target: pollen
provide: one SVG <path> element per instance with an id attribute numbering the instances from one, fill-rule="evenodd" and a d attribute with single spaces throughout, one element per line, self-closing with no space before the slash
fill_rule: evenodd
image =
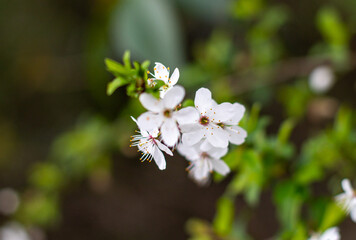
<path id="1" fill-rule="evenodd" d="M 148 117 L 146 117 L 147 122 L 150 118 Z"/>

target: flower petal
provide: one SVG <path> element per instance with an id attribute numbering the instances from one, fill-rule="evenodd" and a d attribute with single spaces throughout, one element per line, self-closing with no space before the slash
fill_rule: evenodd
<path id="1" fill-rule="evenodd" d="M 219 159 L 226 155 L 228 151 L 228 150 L 227 146 L 226 148 L 217 148 L 212 146 L 209 150 L 205 151 L 209 154 L 209 156 L 214 159 Z"/>
<path id="2" fill-rule="evenodd" d="M 171 109 L 175 108 L 178 104 L 182 102 L 183 98 L 184 98 L 185 92 L 184 88 L 180 86 L 176 86 L 172 88 L 167 92 L 162 100 L 165 108 L 170 109 Z"/>
<path id="3" fill-rule="evenodd" d="M 148 110 L 156 113 L 160 112 L 163 108 L 163 104 L 161 100 L 159 99 L 157 99 L 150 94 L 146 93 L 142 93 L 139 98 L 140 101 L 143 106 Z"/>
<path id="4" fill-rule="evenodd" d="M 208 161 L 204 160 L 198 160 L 193 163 L 194 164 L 195 164 L 193 169 L 191 170 L 194 171 L 194 178 L 199 181 L 204 179 L 208 177 L 210 173 L 209 165 Z"/>
<path id="5" fill-rule="evenodd" d="M 191 161 L 195 161 L 199 159 L 200 155 L 195 146 L 190 146 L 183 144 L 179 144 L 177 148 L 178 152 L 183 156 L 187 158 L 187 160 Z"/>
<path id="6" fill-rule="evenodd" d="M 209 89 L 205 88 L 200 88 L 196 93 L 195 95 L 194 104 L 197 109 L 198 109 L 200 113 L 203 113 L 210 109 L 213 102 L 212 101 L 212 95 Z"/>
<path id="7" fill-rule="evenodd" d="M 162 170 L 166 169 L 166 163 L 165 158 L 163 154 L 156 145 L 155 147 L 154 145 L 154 148 L 152 154 L 153 157 L 159 169 Z"/>
<path id="8" fill-rule="evenodd" d="M 162 138 L 165 144 L 170 147 L 174 146 L 178 141 L 180 133 L 177 125 L 173 118 L 169 118 L 164 121 L 161 127 Z"/>
<path id="9" fill-rule="evenodd" d="M 343 179 L 341 183 L 342 185 L 343 190 L 344 190 L 347 195 L 352 196 L 354 192 L 353 187 L 352 189 L 351 183 L 349 179 Z"/>
<path id="10" fill-rule="evenodd" d="M 199 142 L 204 136 L 204 132 L 201 128 L 200 130 L 191 132 L 183 133 L 182 138 L 182 143 L 190 146 L 195 144 Z"/>
<path id="11" fill-rule="evenodd" d="M 220 122 L 218 121 L 225 123 L 229 121 L 233 118 L 234 114 L 233 108 L 234 110 L 233 104 L 226 102 L 216 106 L 214 110 L 213 115 L 212 117 L 215 119 L 214 122 Z"/>
<path id="12" fill-rule="evenodd" d="M 238 126 L 230 126 L 223 128 L 228 132 L 229 136 L 228 137 L 230 142 L 233 144 L 239 145 L 243 143 L 244 142 L 246 137 L 247 137 L 247 132 L 242 128 Z"/>
<path id="13" fill-rule="evenodd" d="M 160 127 L 161 123 L 162 125 L 163 118 L 161 115 L 150 112 L 145 112 L 139 116 L 137 120 L 138 124 L 138 128 L 139 127 L 141 131 L 144 130 L 149 131 Z"/>
<path id="14" fill-rule="evenodd" d="M 219 174 L 224 175 L 224 176 L 230 172 L 230 169 L 227 164 L 223 161 L 219 159 L 220 160 L 215 159 L 211 159 L 211 160 L 213 167 L 214 171 L 218 172 Z"/>
<path id="15" fill-rule="evenodd" d="M 224 123 L 231 125 L 237 125 L 241 120 L 245 112 L 245 107 L 242 105 L 238 103 L 234 103 L 233 106 L 234 111 L 233 109 L 234 114 L 231 120 L 230 120 Z"/>
<path id="16" fill-rule="evenodd" d="M 160 150 L 161 150 L 167 153 L 168 155 L 173 156 L 173 154 L 171 150 L 165 145 L 160 142 L 161 141 L 155 140 L 155 142 Z"/>
<path id="17" fill-rule="evenodd" d="M 206 134 L 206 136 L 209 142 L 215 147 L 221 148 L 225 148 L 227 147 L 229 142 L 228 137 L 228 133 L 221 128 L 221 127 L 211 124 L 210 124 Z"/>
<path id="18" fill-rule="evenodd" d="M 197 123 L 200 117 L 200 115 L 196 108 L 192 107 L 186 107 L 176 112 L 174 112 L 173 116 L 177 121 L 180 125 L 188 124 Z"/>
<path id="19" fill-rule="evenodd" d="M 356 206 L 355 206 L 351 209 L 350 214 L 350 216 L 352 220 L 352 221 L 356 223 Z"/>
<path id="20" fill-rule="evenodd" d="M 178 82 L 180 74 L 179 73 L 179 69 L 177 68 L 176 67 L 168 82 L 169 85 L 174 85 Z"/>
<path id="21" fill-rule="evenodd" d="M 168 69 L 162 64 L 158 62 L 154 63 L 156 64 L 154 68 L 154 73 L 156 74 L 154 74 L 156 79 L 162 80 L 166 83 L 168 83 L 169 73 Z"/>

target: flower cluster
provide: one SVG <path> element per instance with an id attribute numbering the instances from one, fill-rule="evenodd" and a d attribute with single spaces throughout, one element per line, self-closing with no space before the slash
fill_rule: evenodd
<path id="1" fill-rule="evenodd" d="M 185 95 L 185 89 L 181 86 L 176 85 L 179 78 L 179 70 L 176 68 L 170 77 L 169 69 L 160 63 L 156 63 L 152 77 L 148 79 L 148 85 L 155 85 L 156 80 L 164 81 L 164 85 L 160 89 L 160 98 L 158 99 L 147 93 L 142 93 L 139 98 L 140 102 L 147 111 L 139 116 L 137 120 L 133 119 L 137 124 L 139 129 L 138 134 L 132 137 L 132 146 L 137 146 L 138 150 L 142 152 L 142 161 L 153 159 L 161 170 L 166 169 L 166 162 L 162 151 L 172 156 L 173 154 L 171 149 L 175 149 L 190 162 L 190 166 L 187 168 L 191 177 L 199 183 L 204 183 L 208 180 L 211 173 L 215 171 L 223 175 L 229 174 L 230 170 L 227 164 L 221 159 L 228 151 L 229 142 L 236 145 L 242 144 L 247 136 L 247 132 L 238 125 L 244 114 L 245 110 L 244 106 L 238 103 L 230 103 L 226 102 L 219 104 L 213 99 L 210 91 L 205 88 L 201 88 L 195 93 L 194 106 L 180 108 Z"/>

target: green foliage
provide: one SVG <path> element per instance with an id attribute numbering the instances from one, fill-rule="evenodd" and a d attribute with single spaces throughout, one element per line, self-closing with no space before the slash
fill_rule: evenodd
<path id="1" fill-rule="evenodd" d="M 349 36 L 348 31 L 346 27 L 342 21 L 340 16 L 337 11 L 337 10 L 331 7 L 322 7 L 318 12 L 316 20 L 318 29 L 329 44 L 334 45 L 339 45 L 344 46 L 348 43 L 349 39 Z"/>
<path id="2" fill-rule="evenodd" d="M 105 61 L 108 71 L 112 73 L 116 78 L 108 84 L 107 89 L 107 94 L 112 95 L 117 88 L 127 85 L 127 95 L 133 97 L 138 97 L 139 94 L 143 92 L 148 88 L 147 83 L 147 74 L 149 63 L 150 62 L 146 61 L 141 64 L 134 62 L 134 67 L 132 67 L 130 59 L 130 52 L 126 51 L 123 57 L 124 66 L 116 61 L 110 59 L 106 59 Z M 159 85 L 155 89 L 157 92 Z"/>
<path id="3" fill-rule="evenodd" d="M 58 221 L 60 216 L 59 213 L 58 205 L 56 197 L 43 195 L 39 193 L 33 192 L 29 192 L 27 196 L 24 196 L 25 201 L 23 203 L 17 213 L 17 218 L 21 221 L 27 224 L 34 224 L 45 227 L 52 226 Z"/>
<path id="4" fill-rule="evenodd" d="M 278 183 L 274 190 L 274 200 L 276 204 L 277 208 L 277 212 L 281 223 L 283 228 L 284 229 L 289 231 L 294 230 L 297 226 L 299 222 L 301 211 L 302 205 L 308 194 L 307 189 L 289 180 L 290 181 L 285 181 Z"/>
<path id="5" fill-rule="evenodd" d="M 213 225 L 216 232 L 218 234 L 223 236 L 228 234 L 231 231 L 234 218 L 234 204 L 231 198 L 226 197 L 222 197 L 218 200 L 217 205 L 217 207 L 216 216 L 215 216 Z"/>
<path id="6" fill-rule="evenodd" d="M 239 19 L 250 19 L 256 17 L 263 9 L 264 5 L 264 1 L 262 0 L 241 0 L 237 1 L 233 1 L 232 6 L 232 15 L 235 17 Z"/>

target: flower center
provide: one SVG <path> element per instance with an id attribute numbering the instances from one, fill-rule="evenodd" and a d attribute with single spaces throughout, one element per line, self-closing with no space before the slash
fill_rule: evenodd
<path id="1" fill-rule="evenodd" d="M 204 159 L 209 157 L 209 154 L 205 152 L 202 152 L 201 155 L 202 158 Z"/>
<path id="2" fill-rule="evenodd" d="M 224 128 L 226 126 L 222 123 L 218 123 L 216 124 L 222 128 Z"/>
<path id="3" fill-rule="evenodd" d="M 171 110 L 168 109 L 164 111 L 163 114 L 165 117 L 170 118 L 171 116 Z"/>
<path id="4" fill-rule="evenodd" d="M 209 118 L 207 116 L 202 116 L 200 119 L 199 124 L 200 122 L 200 124 L 205 126 L 209 124 Z"/>

